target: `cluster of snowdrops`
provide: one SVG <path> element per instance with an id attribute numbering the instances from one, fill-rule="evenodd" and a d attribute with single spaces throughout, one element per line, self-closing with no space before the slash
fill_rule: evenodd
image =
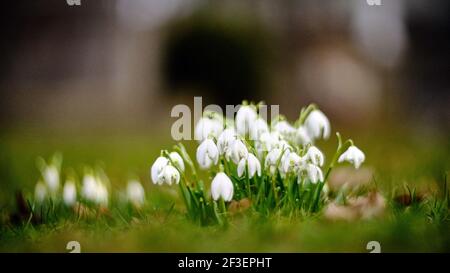
<path id="1" fill-rule="evenodd" d="M 250 204 L 251 208 L 262 213 L 266 213 L 277 210 L 291 212 L 313 213 L 319 211 L 324 205 L 328 189 L 327 180 L 333 168 L 337 163 L 348 162 L 358 169 L 365 159 L 364 153 L 356 147 L 351 139 L 343 140 L 337 132 L 338 145 L 335 153 L 324 167 L 325 156 L 315 144 L 318 139 L 328 139 L 331 132 L 330 122 L 323 112 L 314 104 L 302 108 L 298 119 L 292 125 L 280 114 L 269 123 L 259 114 L 260 104 L 250 104 L 243 102 L 233 119 L 229 119 L 215 112 L 204 112 L 201 118 L 196 125 L 194 134 L 199 143 L 195 154 L 196 162 L 190 156 L 182 143 L 175 144 L 173 151 L 163 150 L 151 167 L 151 179 L 154 184 L 178 185 L 189 216 L 194 220 L 203 224 L 213 222 L 222 223 L 226 222 L 230 207 L 237 208 L 241 204 Z M 198 168 L 207 173 L 207 184 L 201 178 Z"/>

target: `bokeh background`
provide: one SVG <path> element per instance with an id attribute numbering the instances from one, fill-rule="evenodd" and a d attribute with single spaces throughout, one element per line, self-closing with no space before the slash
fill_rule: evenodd
<path id="1" fill-rule="evenodd" d="M 386 183 L 421 183 L 428 186 L 436 186 L 450 166 L 450 2 L 445 0 L 382 0 L 382 6 L 369 6 L 365 0 L 237 0 L 223 1 L 199 0 L 81 0 L 81 6 L 68 6 L 65 0 L 42 0 L 38 1 L 8 1 L 2 5 L 0 23 L 0 197 L 3 207 L 13 203 L 13 192 L 20 189 L 31 193 L 39 174 L 35 166 L 36 156 L 49 157 L 55 150 L 64 153 L 64 165 L 80 169 L 83 164 L 103 164 L 114 185 L 123 185 L 129 175 L 138 175 L 151 191 L 148 169 L 161 148 L 175 144 L 170 135 L 170 128 L 175 119 L 170 117 L 170 111 L 175 104 L 193 105 L 193 96 L 203 96 L 203 104 L 239 104 L 244 99 L 280 105 L 280 112 L 293 121 L 297 118 L 301 107 L 314 101 L 330 118 L 333 129 L 353 138 L 366 153 L 368 166 L 373 166 Z"/>

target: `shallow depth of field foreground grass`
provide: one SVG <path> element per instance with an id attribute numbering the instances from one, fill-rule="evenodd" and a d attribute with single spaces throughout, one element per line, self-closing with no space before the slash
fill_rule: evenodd
<path id="1" fill-rule="evenodd" d="M 169 131 L 166 127 L 160 134 L 142 132 L 128 135 L 120 134 L 56 134 L 33 130 L 12 130 L 0 136 L 0 201 L 1 207 L 0 252 L 66 252 L 67 241 L 80 241 L 82 252 L 142 252 L 212 252 L 216 251 L 273 252 L 368 252 L 365 247 L 369 241 L 379 241 L 383 252 L 418 252 L 450 252 L 450 228 L 449 201 L 445 199 L 446 172 L 450 169 L 450 144 L 447 138 L 414 137 L 410 132 L 397 133 L 390 130 L 376 130 L 350 135 L 365 152 L 367 159 L 363 166 L 373 169 L 373 177 L 368 187 L 381 193 L 386 200 L 386 210 L 383 216 L 368 220 L 331 221 L 321 213 L 314 215 L 288 215 L 281 213 L 265 215 L 249 210 L 233 213 L 227 226 L 212 225 L 203 227 L 187 219 L 178 187 L 156 186 L 150 183 L 149 168 L 160 152 L 161 147 L 171 147 L 174 143 L 170 142 Z M 73 168 L 79 176 L 84 165 L 101 165 L 110 179 L 112 191 L 118 192 L 125 187 L 127 179 L 133 175 L 139 177 L 146 191 L 146 204 L 140 211 L 111 200 L 108 211 L 96 212 L 94 216 L 78 219 L 72 211 L 61 208 L 57 215 L 47 215 L 46 220 L 36 222 L 32 219 L 14 220 L 18 212 L 14 194 L 20 189 L 27 199 L 33 196 L 34 186 L 39 177 L 35 162 L 38 155 L 48 159 L 57 150 L 64 155 L 63 168 Z M 333 149 L 336 139 L 331 139 L 323 146 L 325 151 Z M 197 144 L 185 143 L 192 154 Z M 204 176 L 205 181 L 211 180 Z"/>

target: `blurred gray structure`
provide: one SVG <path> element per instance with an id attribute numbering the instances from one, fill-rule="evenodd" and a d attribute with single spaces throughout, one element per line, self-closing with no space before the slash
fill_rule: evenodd
<path id="1" fill-rule="evenodd" d="M 161 115 L 169 115 L 168 111 L 174 102 L 189 101 L 196 91 L 168 95 L 161 73 L 161 60 L 165 36 L 172 21 L 191 16 L 198 10 L 218 10 L 227 20 L 234 20 L 239 15 L 262 23 L 275 38 L 273 49 L 277 60 L 270 69 L 270 82 L 261 95 L 268 103 L 280 104 L 282 111 L 295 118 L 300 106 L 312 101 L 317 102 L 327 110 L 356 123 L 362 123 L 386 111 L 394 118 L 412 116 L 425 124 L 448 129 L 450 117 L 449 41 L 449 1 L 422 1 L 382 0 L 382 6 L 368 6 L 365 0 L 291 1 L 248 0 L 216 1 L 186 0 L 81 0 L 82 5 L 69 7 L 63 0 L 42 1 L 9 1 L 1 12 L 1 41 L 2 62 L 0 71 L 1 121 L 5 124 L 39 123 L 49 126 L 118 126 L 122 124 L 147 124 L 160 119 Z"/>

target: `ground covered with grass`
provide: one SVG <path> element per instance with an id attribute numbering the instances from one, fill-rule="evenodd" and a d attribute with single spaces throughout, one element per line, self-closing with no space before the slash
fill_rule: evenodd
<path id="1" fill-rule="evenodd" d="M 0 252 L 66 252 L 67 241 L 80 241 L 82 252 L 142 252 L 233 252 L 368 252 L 366 246 L 369 241 L 379 241 L 383 252 L 413 252 L 420 251 L 450 252 L 450 222 L 448 193 L 446 173 L 450 168 L 450 145 L 447 138 L 431 137 L 416 137 L 409 132 L 397 132 L 383 128 L 379 130 L 351 135 L 366 154 L 367 159 L 364 165 L 372 170 L 370 182 L 360 193 L 376 190 L 387 201 L 383 215 L 369 219 L 333 220 L 326 216 L 324 211 L 311 215 L 276 212 L 267 214 L 243 208 L 232 213 L 226 226 L 212 225 L 202 226 L 188 219 L 177 187 L 155 186 L 150 182 L 149 169 L 155 158 L 159 156 L 161 147 L 169 147 L 176 143 L 171 143 L 168 136 L 152 132 L 122 133 L 80 133 L 72 134 L 30 129 L 10 130 L 0 135 L 0 172 L 1 186 L 0 195 L 1 207 Z M 48 158 L 56 151 L 63 153 L 63 168 L 71 168 L 78 173 L 86 166 L 100 165 L 108 176 L 113 190 L 120 193 L 130 176 L 137 176 L 144 186 L 146 194 L 146 204 L 139 209 L 112 200 L 107 210 L 87 209 L 83 217 L 61 204 L 54 204 L 52 208 L 40 213 L 41 220 L 27 214 L 21 215 L 21 208 L 17 204 L 17 191 L 21 192 L 24 202 L 32 198 L 39 172 L 36 167 L 36 157 Z M 332 151 L 335 144 L 332 139 L 329 144 L 324 144 L 324 151 Z M 193 153 L 197 144 L 189 142 L 185 145 Z M 203 178 L 206 182 L 212 179 L 203 174 Z"/>

